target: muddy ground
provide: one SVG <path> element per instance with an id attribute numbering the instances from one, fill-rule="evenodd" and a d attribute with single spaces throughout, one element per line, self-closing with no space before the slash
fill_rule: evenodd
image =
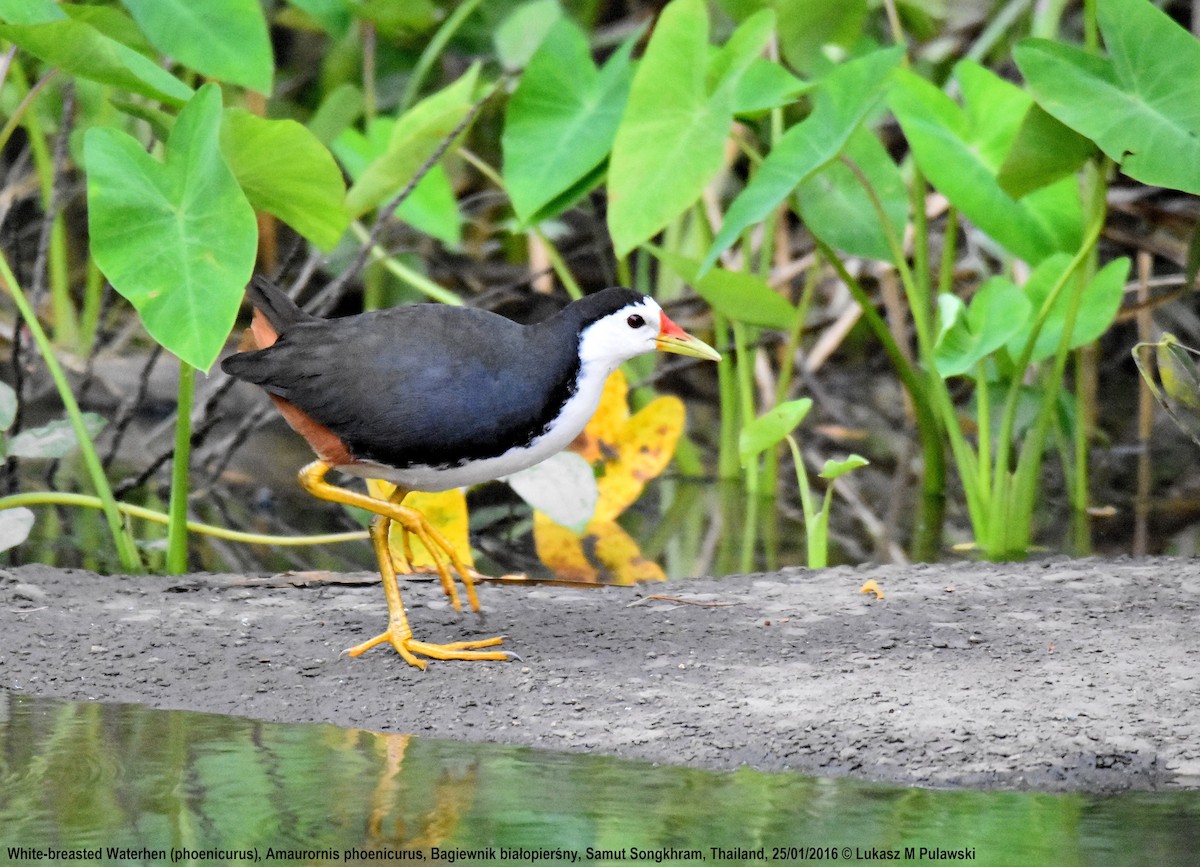
<path id="1" fill-rule="evenodd" d="M 1106 791 L 1200 787 L 1200 561 L 1158 559 L 833 569 L 677 581 L 651 588 L 482 587 L 486 621 L 454 615 L 435 583 L 409 581 L 403 588 L 418 637 L 437 642 L 503 632 L 524 661 L 504 663 L 432 662 L 425 673 L 408 667 L 387 647 L 353 660 L 341 652 L 384 626 L 383 594 L 371 575 L 114 577 L 33 565 L 0 573 L 0 687 L 32 694 L 218 712 L 275 721 L 319 721 L 360 728 L 588 752 L 721 769 L 744 765 L 930 786 Z M 873 577 L 886 598 L 858 592 Z M 682 601 L 647 599 L 650 593 L 666 593 Z"/>

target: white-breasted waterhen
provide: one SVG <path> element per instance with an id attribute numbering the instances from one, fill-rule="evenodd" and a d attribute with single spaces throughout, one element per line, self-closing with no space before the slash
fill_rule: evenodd
<path id="1" fill-rule="evenodd" d="M 424 669 L 424 658 L 502 661 L 514 656 L 504 651 L 480 649 L 499 645 L 502 637 L 435 645 L 414 639 L 400 595 L 388 542 L 391 522 L 419 538 L 436 561 L 442 587 L 457 611 L 462 608 L 443 554 L 462 580 L 471 608 L 480 610 L 471 575 L 453 548 L 420 512 L 401 504 L 410 491 L 438 491 L 500 478 L 536 464 L 567 447 L 582 431 L 598 406 L 605 380 L 622 362 L 653 349 L 717 361 L 720 354 L 673 323 L 652 298 L 624 288 L 606 289 L 576 301 L 542 322 L 525 326 L 485 310 L 422 303 L 327 320 L 306 313 L 270 282 L 256 277 L 247 291 L 255 310 L 251 331 L 257 349 L 229 356 L 221 364 L 226 373 L 265 388 L 289 424 L 309 442 L 319 459 L 300 470 L 300 485 L 320 499 L 356 506 L 376 514 L 370 530 L 388 605 L 388 630 L 348 651 L 353 656 L 388 641 L 408 663 Z M 383 479 L 398 486 L 387 502 L 331 484 L 324 479 L 332 467 L 358 477 Z"/>

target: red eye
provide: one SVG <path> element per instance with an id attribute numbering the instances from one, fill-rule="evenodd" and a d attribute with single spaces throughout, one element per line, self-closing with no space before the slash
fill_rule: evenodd
<path id="1" fill-rule="evenodd" d="M 635 329 L 643 327 L 646 323 L 644 318 L 639 314 L 632 314 L 627 318 L 627 323 L 631 328 Z"/>

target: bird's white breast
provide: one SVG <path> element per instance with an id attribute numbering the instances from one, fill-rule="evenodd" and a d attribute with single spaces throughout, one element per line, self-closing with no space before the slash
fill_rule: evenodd
<path id="1" fill-rule="evenodd" d="M 618 365 L 614 363 L 591 362 L 582 364 L 576 383 L 576 389 L 564 405 L 561 412 L 544 433 L 527 445 L 514 447 L 495 457 L 472 461 L 461 466 L 441 466 L 415 465 L 399 469 L 367 461 L 338 467 L 344 472 L 364 478 L 376 478 L 417 491 L 441 491 L 501 478 L 535 465 L 566 448 L 583 430 L 597 409 L 607 377 Z"/>

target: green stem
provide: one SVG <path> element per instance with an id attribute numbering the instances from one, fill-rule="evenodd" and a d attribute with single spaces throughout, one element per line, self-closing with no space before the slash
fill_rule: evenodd
<path id="1" fill-rule="evenodd" d="M 806 558 L 809 568 L 823 568 L 827 563 L 826 549 L 827 528 L 823 527 L 816 509 L 807 477 L 807 472 L 798 442 L 793 435 L 789 434 L 785 437 L 792 453 L 806 529 Z"/>
<path id="2" fill-rule="evenodd" d="M 531 230 L 544 246 L 547 256 L 556 275 L 571 298 L 577 300 L 583 297 L 583 290 L 573 276 L 556 246 L 538 226 L 533 226 Z"/>
<path id="3" fill-rule="evenodd" d="M 1094 417 L 1094 380 L 1089 376 L 1088 369 L 1094 358 L 1089 359 L 1087 351 L 1082 348 L 1075 353 L 1075 386 L 1076 408 L 1073 442 L 1074 460 L 1074 475 L 1071 481 L 1074 534 L 1074 556 L 1089 556 L 1092 547 L 1090 519 L 1088 514 L 1089 492 L 1088 482 L 1089 442 L 1091 434 L 1091 422 Z"/>
<path id="4" fill-rule="evenodd" d="M 377 244 L 370 249 L 372 260 L 381 263 L 383 267 L 412 287 L 433 300 L 452 305 L 462 305 L 463 301 L 451 291 L 441 286 L 425 276 L 405 265 Z M 363 243 L 369 239 L 370 233 L 360 222 L 355 222 L 350 226 L 353 232 Z"/>
<path id="5" fill-rule="evenodd" d="M 1010 450 L 1013 439 L 1021 383 L 1019 373 L 1029 367 L 1038 336 L 1061 292 L 1087 258 L 1098 240 L 1104 225 L 1104 213 L 1102 209 L 1089 226 L 1082 245 L 1051 289 L 1039 310 L 1024 346 L 1014 366 L 1016 374 L 1008 393 L 1002 416 L 996 452 L 998 460 L 1003 460 Z M 1065 350 L 1061 360 L 1056 357 L 1055 368 L 1061 371 L 1065 363 Z M 1073 315 L 1078 303 L 1072 303 L 1070 310 L 1070 321 L 1073 327 Z M 1071 330 L 1064 325 L 1064 340 L 1069 340 Z M 997 483 L 1001 474 L 997 473 Z"/>
<path id="6" fill-rule="evenodd" d="M 141 572 L 142 566 L 134 540 L 122 522 L 115 498 L 105 476 L 101 462 L 89 434 L 64 372 L 55 355 L 49 340 L 11 270 L 6 257 L 0 251 L 0 277 L 6 285 L 39 350 L 58 391 L 75 433 L 84 462 L 95 489 L 102 503 L 104 513 L 123 569 L 128 572 Z"/>
<path id="7" fill-rule="evenodd" d="M 917 561 L 933 561 L 940 551 L 945 505 L 946 458 L 937 414 L 930 396 L 929 378 L 921 376 L 905 356 L 865 290 L 850 274 L 832 249 L 818 239 L 816 243 L 821 253 L 835 269 L 863 311 L 863 319 L 883 347 L 912 401 L 923 462 L 922 497 L 914 528 L 911 555 Z"/>
<path id="8" fill-rule="evenodd" d="M 981 491 L 991 490 L 992 459 L 991 448 L 990 395 L 985 360 L 980 360 L 976 366 L 976 391 L 978 436 L 978 484 Z"/>
<path id="9" fill-rule="evenodd" d="M 753 359 L 748 344 L 745 324 L 735 319 L 732 323 L 735 349 L 735 366 L 737 381 L 738 410 L 744 426 L 756 417 L 753 380 Z M 745 486 L 750 496 L 757 496 L 759 489 L 758 457 L 745 466 Z"/>
<path id="10" fill-rule="evenodd" d="M 194 396 L 195 368 L 191 365 L 181 361 L 177 397 L 176 422 L 169 510 L 168 540 L 166 560 L 166 569 L 169 574 L 181 574 L 187 571 L 188 556 L 187 515 L 189 482 L 191 431 L 191 413 Z"/>
<path id="11" fill-rule="evenodd" d="M 189 520 L 187 526 L 188 531 L 235 542 L 275 546 L 294 546 L 326 544 L 365 540 L 370 537 L 366 530 L 332 534 L 322 534 L 307 536 L 280 536 L 243 532 Z M 103 501 L 97 496 L 60 492 L 29 492 L 0 498 L 0 511 L 12 508 L 49 505 L 81 507 L 102 510 L 104 506 Z M 120 514 L 169 526 L 170 515 L 159 511 L 118 501 L 117 508 Z"/>
<path id="12" fill-rule="evenodd" d="M 422 52 L 407 82 L 399 103 L 399 112 L 402 113 L 414 103 L 424 81 L 439 56 L 447 44 L 471 13 L 482 4 L 482 0 L 465 0 L 446 19 Z"/>
<path id="13" fill-rule="evenodd" d="M 942 253 L 939 266 L 938 295 L 952 293 L 954 289 L 954 276 L 956 260 L 956 252 L 958 236 L 958 221 L 956 208 L 952 206 L 947 209 L 946 225 Z"/>
<path id="14" fill-rule="evenodd" d="M 52 219 L 47 256 L 47 283 L 50 295 L 55 341 L 76 350 L 80 348 L 77 315 L 70 295 L 65 228 L 60 210 Z M 28 93 L 29 104 L 20 112 L 39 180 L 43 209 L 51 207 L 57 174 L 54 157 L 48 148 L 37 112 L 32 107 L 42 85 L 52 77 L 47 74 Z M 13 64 L 13 77 L 19 87 L 28 87 L 23 68 L 18 64 Z"/>
<path id="15" fill-rule="evenodd" d="M 740 460 L 738 450 L 739 415 L 737 386 L 732 362 L 727 353 L 717 365 L 720 406 L 720 441 L 718 457 L 718 476 L 722 479 L 737 479 L 740 474 Z M 730 328 L 728 319 L 715 311 L 713 315 L 714 334 L 716 342 L 719 347 L 727 346 L 730 341 Z"/>

